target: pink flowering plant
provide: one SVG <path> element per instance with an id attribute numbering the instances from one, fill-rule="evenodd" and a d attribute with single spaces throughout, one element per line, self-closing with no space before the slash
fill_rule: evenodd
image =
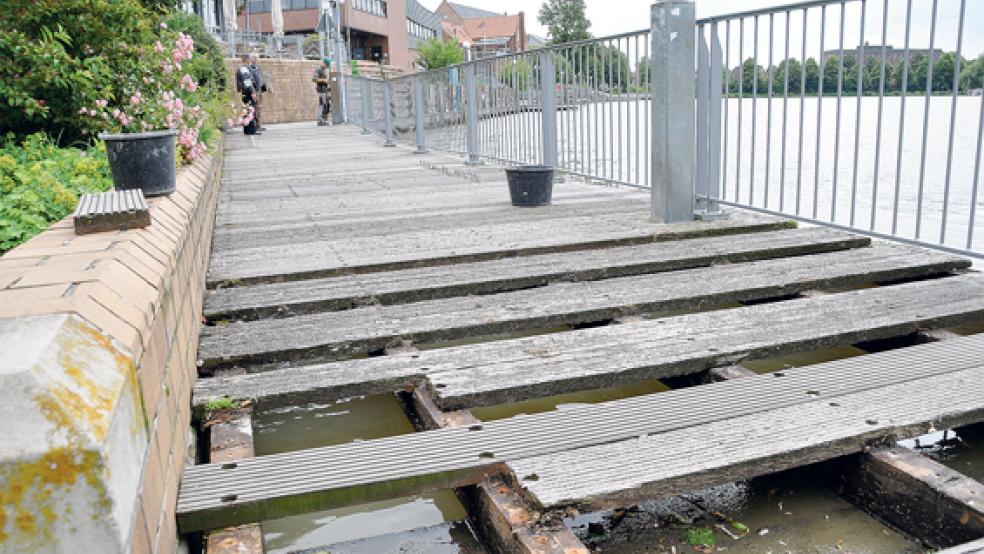
<path id="1" fill-rule="evenodd" d="M 148 47 L 143 47 L 141 62 L 130 74 L 120 76 L 123 80 L 118 98 L 109 97 L 95 100 L 93 104 L 79 108 L 79 114 L 90 121 L 88 132 L 94 134 L 100 132 L 120 133 L 153 131 L 171 129 L 177 131 L 177 144 L 179 159 L 187 163 L 204 154 L 207 148 L 203 135 L 203 128 L 208 128 L 209 114 L 205 105 L 213 91 L 203 89 L 193 77 L 192 65 L 195 59 L 195 44 L 192 37 L 182 32 L 171 32 L 165 23 L 160 23 L 160 38 Z"/>

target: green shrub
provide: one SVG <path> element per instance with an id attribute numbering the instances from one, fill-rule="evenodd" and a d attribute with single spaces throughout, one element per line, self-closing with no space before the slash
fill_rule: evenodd
<path id="1" fill-rule="evenodd" d="M 74 210 L 80 194 L 105 191 L 111 188 L 112 184 L 104 149 L 101 143 L 88 150 L 73 148 L 60 148 L 46 135 L 36 133 L 17 143 L 11 134 L 0 149 L 0 254 L 14 247 L 46 229 L 50 224 L 67 216 Z"/>

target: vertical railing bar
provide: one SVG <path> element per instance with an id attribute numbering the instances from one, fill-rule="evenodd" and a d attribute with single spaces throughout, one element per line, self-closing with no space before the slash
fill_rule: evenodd
<path id="1" fill-rule="evenodd" d="M 758 92 L 758 65 L 759 33 L 759 25 L 760 17 L 754 15 L 753 48 L 753 61 L 752 70 L 753 74 L 752 101 L 751 128 L 751 143 L 750 160 L 749 183 L 749 205 L 754 205 L 755 175 L 756 140 Z"/>
<path id="2" fill-rule="evenodd" d="M 696 99 L 697 103 L 696 122 L 696 171 L 695 190 L 697 197 L 695 204 L 697 213 L 704 212 L 708 190 L 708 155 L 709 145 L 708 134 L 709 80 L 709 52 L 705 36 L 705 24 L 699 24 L 696 29 L 697 69 L 697 90 Z"/>
<path id="3" fill-rule="evenodd" d="M 742 150 L 741 146 L 742 124 L 743 97 L 744 81 L 744 63 L 743 54 L 744 32 L 744 18 L 739 18 L 739 56 L 738 95 L 737 131 L 736 150 L 736 176 L 735 199 L 736 202 L 740 201 L 740 183 Z"/>
<path id="4" fill-rule="evenodd" d="M 906 98 L 910 58 L 910 45 L 911 23 L 912 0 L 907 0 L 904 41 L 902 82 L 900 92 L 900 111 L 898 141 L 895 181 L 895 186 L 893 203 L 892 234 L 897 234 L 898 226 L 901 185 L 902 163 L 906 109 Z"/>
<path id="5" fill-rule="evenodd" d="M 612 74 L 615 68 L 614 48 L 611 40 L 607 41 L 608 62 L 607 73 L 609 99 L 608 97 L 609 117 L 609 121 L 606 130 L 606 136 L 608 140 L 609 161 L 608 170 L 608 178 L 610 181 L 615 179 L 615 148 L 614 144 L 616 136 L 615 131 L 615 103 L 613 99 L 614 95 L 612 94 L 613 84 L 615 80 Z"/>
<path id="6" fill-rule="evenodd" d="M 884 90 L 886 71 L 887 27 L 888 0 L 884 0 L 883 5 L 881 58 L 877 112 L 876 136 L 874 166 L 873 175 L 872 198 L 870 221 L 869 229 L 874 231 L 876 223 L 880 157 L 880 146 L 882 135 L 883 101 L 884 97 Z"/>
<path id="7" fill-rule="evenodd" d="M 795 211 L 796 215 L 801 215 L 802 171 L 805 114 L 806 72 L 806 58 L 808 27 L 808 8 L 803 8 L 803 24 L 802 45 L 801 66 L 800 89 L 799 130 L 797 172 L 797 184 L 796 188 Z"/>
<path id="8" fill-rule="evenodd" d="M 923 125 L 923 132 L 921 150 L 920 172 L 917 196 L 917 210 L 915 237 L 918 241 L 921 236 L 922 213 L 923 209 L 925 174 L 930 108 L 932 96 L 932 82 L 934 59 L 935 32 L 937 15 L 938 0 L 933 0 L 932 6 L 931 17 L 926 80 L 926 88 Z"/>
<path id="9" fill-rule="evenodd" d="M 581 173 L 585 173 L 585 159 L 587 155 L 585 145 L 585 138 L 588 134 L 588 124 L 585 117 L 586 106 L 584 100 L 585 85 L 584 80 L 585 75 L 584 54 L 584 46 L 579 46 L 577 49 L 578 84 L 577 89 L 577 99 L 579 128 L 578 145 L 579 150 L 578 161 L 578 168 Z"/>
<path id="10" fill-rule="evenodd" d="M 968 250 L 972 250 L 973 244 L 977 202 L 981 169 L 982 155 L 982 144 L 984 144 L 984 93 L 981 94 L 981 103 L 979 111 L 979 126 L 974 168 L 972 186 L 969 219 L 966 248 Z M 984 90 L 984 78 L 980 84 Z"/>
<path id="11" fill-rule="evenodd" d="M 721 173 L 722 175 L 722 196 L 725 200 L 728 195 L 728 173 L 727 169 L 729 148 L 729 132 L 730 76 L 730 57 L 731 35 L 731 21 L 730 19 L 725 22 L 725 57 L 723 65 L 723 95 L 724 99 L 723 114 L 723 146 Z"/>
<path id="12" fill-rule="evenodd" d="M 623 128 L 622 107 L 622 63 L 621 40 L 620 38 L 616 40 L 616 47 L 615 54 L 617 58 L 616 70 L 617 72 L 617 116 L 618 138 L 617 158 L 618 160 L 618 179 L 622 181 L 624 177 L 623 173 L 624 165 L 622 145 L 622 132 Z"/>
<path id="13" fill-rule="evenodd" d="M 841 125 L 841 110 L 843 86 L 844 62 L 844 34 L 846 5 L 843 0 L 840 4 L 840 17 L 838 55 L 838 74 L 836 108 L 835 137 L 832 183 L 831 202 L 831 212 L 830 221 L 836 224 L 837 200 L 837 194 L 839 167 L 839 152 Z"/>
<path id="14" fill-rule="evenodd" d="M 774 13 L 770 11 L 769 18 L 769 49 L 768 62 L 769 66 L 768 73 L 767 117 L 765 165 L 764 184 L 764 205 L 768 210 L 770 202 L 770 182 L 771 148 L 772 106 L 774 73 L 773 69 L 774 39 Z"/>
<path id="15" fill-rule="evenodd" d="M 598 43 L 593 44 L 593 62 L 600 65 L 601 69 L 600 75 L 593 70 L 595 80 L 594 89 L 595 95 L 598 100 L 594 104 L 595 117 L 594 156 L 594 169 L 591 174 L 600 178 L 603 174 L 603 168 L 599 168 L 603 147 L 602 138 L 603 134 L 601 121 L 604 110 L 600 100 L 600 88 L 599 77 L 603 75 L 604 70 L 603 57 L 599 52 L 598 47 Z"/>
<path id="16" fill-rule="evenodd" d="M 820 43 L 819 46 L 820 51 L 819 62 L 817 92 L 817 112 L 816 129 L 815 152 L 814 185 L 813 205 L 812 214 L 813 219 L 817 219 L 818 215 L 821 147 L 821 133 L 822 111 L 824 92 L 824 78 L 825 60 L 824 55 L 826 15 L 827 5 L 822 5 L 821 10 Z"/>
<path id="17" fill-rule="evenodd" d="M 941 230 L 939 244 L 945 245 L 950 195 L 954 140 L 959 89 L 961 74 L 961 58 L 964 22 L 966 6 L 966 0 L 961 0 L 960 7 L 956 48 L 954 55 L 954 70 L 952 90 L 952 98 L 948 144 L 947 163 L 944 185 L 944 191 L 942 213 Z"/>
<path id="18" fill-rule="evenodd" d="M 712 22 L 710 28 L 709 102 L 708 155 L 709 168 L 707 177 L 708 185 L 708 199 L 706 203 L 706 215 L 715 215 L 720 214 L 721 180 L 722 170 L 721 161 L 722 147 L 721 124 L 721 106 L 722 102 L 721 83 L 723 70 L 722 63 L 722 53 L 717 26 L 717 22 Z"/>
<path id="19" fill-rule="evenodd" d="M 653 64 L 652 36 L 651 38 L 651 31 L 646 40 L 643 41 L 644 49 L 647 54 L 649 62 L 647 70 L 649 72 L 646 89 L 649 93 L 649 101 L 644 103 L 644 108 L 645 112 L 643 122 L 645 141 L 646 146 L 643 152 L 644 160 L 643 166 L 645 171 L 644 184 L 651 184 L 652 160 L 650 154 L 652 148 L 651 123 L 651 107 L 656 100 L 652 94 Z"/>
<path id="20" fill-rule="evenodd" d="M 633 182 L 640 185 L 640 157 L 641 153 L 640 140 L 640 128 L 642 124 L 639 122 L 640 108 L 640 97 L 642 89 L 642 72 L 639 39 L 640 35 L 636 34 L 634 39 L 635 43 L 636 88 L 635 99 L 633 110 L 633 126 L 635 130 L 635 179 Z"/>
<path id="21" fill-rule="evenodd" d="M 786 9 L 785 16 L 785 48 L 783 102 L 782 131 L 781 159 L 780 168 L 780 212 L 785 212 L 785 190 L 786 162 L 788 118 L 788 102 L 790 63 L 790 27 L 791 11 Z"/>
<path id="22" fill-rule="evenodd" d="M 859 158 L 860 148 L 860 128 L 863 91 L 864 42 L 865 25 L 866 5 L 867 0 L 861 0 L 860 38 L 859 40 L 858 55 L 857 98 L 855 130 L 853 172 L 850 211 L 850 226 L 854 228 L 856 221 L 856 212 Z"/>

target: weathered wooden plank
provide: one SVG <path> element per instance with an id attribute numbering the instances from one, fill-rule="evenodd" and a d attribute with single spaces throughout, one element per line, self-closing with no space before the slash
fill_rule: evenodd
<path id="1" fill-rule="evenodd" d="M 565 283 L 486 296 L 449 298 L 389 306 L 370 306 L 340 312 L 311 314 L 288 318 L 234 323 L 226 326 L 206 328 L 201 335 L 199 354 L 206 368 L 308 359 L 340 359 L 382 348 L 396 340 L 404 339 L 424 343 L 598 321 L 624 315 L 673 310 L 691 310 L 716 305 L 790 295 L 807 289 L 840 287 L 869 282 L 939 274 L 970 265 L 965 259 L 900 245 L 880 244 L 871 248 L 704 268 L 593 281 Z"/>
<path id="2" fill-rule="evenodd" d="M 668 494 L 775 471 L 859 451 L 866 442 L 891 436 L 905 437 L 925 432 L 930 421 L 945 427 L 984 420 L 984 387 L 977 386 L 984 375 L 984 336 L 975 336 L 763 375 L 554 412 L 517 417 L 464 428 L 446 429 L 243 460 L 235 469 L 209 464 L 186 469 L 176 509 L 180 529 L 184 532 L 475 483 L 506 465 L 513 468 L 525 488 L 547 506 L 577 500 L 619 499 L 636 492 Z"/>
<path id="3" fill-rule="evenodd" d="M 531 512 L 523 499 L 515 492 L 513 475 L 508 479 L 498 476 L 486 479 L 472 487 L 467 487 L 456 492 L 464 502 L 472 520 L 486 539 L 494 545 L 496 552 L 515 554 L 589 554 L 588 550 L 562 521 L 544 519 L 541 514 Z M 481 426 L 481 422 L 468 411 L 442 412 L 428 393 L 416 387 L 412 396 L 415 410 L 426 429 L 455 428 Z"/>
<path id="4" fill-rule="evenodd" d="M 984 536 L 984 485 L 914 451 L 900 447 L 875 449 L 863 455 L 846 459 L 837 465 L 839 492 L 860 507 L 923 541 L 928 547 L 937 548 L 957 545 Z"/>
<path id="5" fill-rule="evenodd" d="M 240 460 L 254 457 L 251 414 L 247 408 L 228 412 L 207 423 L 210 436 L 210 462 L 219 464 L 236 463 Z M 230 554 L 263 553 L 263 539 L 261 527 L 258 523 L 247 523 L 242 525 L 217 530 L 208 534 L 206 541 L 206 554 Z"/>
<path id="6" fill-rule="evenodd" d="M 984 553 L 984 539 L 973 541 L 939 551 L 937 554 L 979 554 Z"/>
<path id="7" fill-rule="evenodd" d="M 558 252 L 639 244 L 704 236 L 715 236 L 790 228 L 795 225 L 786 220 L 736 213 L 731 218 L 715 221 L 667 225 L 650 223 L 641 213 L 633 219 L 615 220 L 592 216 L 566 218 L 562 220 L 537 221 L 531 217 L 530 221 L 388 235 L 384 237 L 356 237 L 273 247 L 246 247 L 215 254 L 211 259 L 208 284 L 269 282 L 382 271 Z"/>
<path id="8" fill-rule="evenodd" d="M 984 317 L 984 279 L 974 274 L 939 281 L 919 282 L 733 309 L 490 343 L 426 351 L 411 355 L 305 366 L 247 375 L 201 379 L 195 384 L 194 403 L 200 407 L 210 399 L 222 397 L 253 398 L 268 404 L 300 402 L 320 398 L 398 391 L 408 383 L 433 381 L 441 407 L 447 409 L 496 404 L 692 373 L 753 359 L 910 334 L 921 329 L 943 327 Z"/>
<path id="9" fill-rule="evenodd" d="M 485 294 L 540 286 L 559 281 L 585 281 L 693 268 L 725 263 L 735 263 L 864 247 L 871 243 L 868 238 L 823 228 L 806 228 L 749 234 L 736 241 L 734 237 L 717 237 L 595 250 L 589 250 L 358 275 L 218 289 L 208 292 L 204 313 L 208 319 L 252 319 L 346 309 L 373 304 L 385 305 L 473 294 Z"/>
<path id="10" fill-rule="evenodd" d="M 884 386 L 873 390 L 808 403 L 657 434 L 640 434 L 639 438 L 508 462 L 508 466 L 519 476 L 537 476 L 522 482 L 529 497 L 547 507 L 576 504 L 587 510 L 623 505 L 645 498 L 659 497 L 759 476 L 859 452 L 884 441 L 921 434 L 933 423 L 947 425 L 984 420 L 984 388 L 978 385 L 984 374 L 983 362 L 978 359 L 976 368 L 940 376 Z M 734 383 L 758 379 L 749 377 Z"/>

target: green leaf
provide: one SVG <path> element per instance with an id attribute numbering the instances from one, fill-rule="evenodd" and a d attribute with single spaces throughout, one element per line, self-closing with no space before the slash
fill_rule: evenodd
<path id="1" fill-rule="evenodd" d="M 713 530 L 705 527 L 688 529 L 684 534 L 684 538 L 691 546 L 714 546 L 716 543 L 716 537 Z"/>

